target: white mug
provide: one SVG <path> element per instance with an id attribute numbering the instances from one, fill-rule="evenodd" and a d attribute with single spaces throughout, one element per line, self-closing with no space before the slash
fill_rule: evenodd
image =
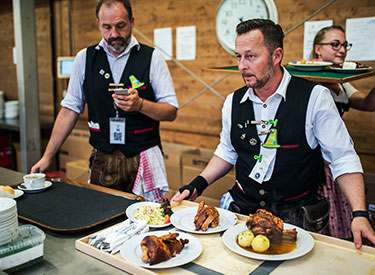
<path id="1" fill-rule="evenodd" d="M 24 181 L 24 185 L 25 185 L 27 189 L 31 189 L 42 188 L 45 186 L 45 174 L 43 173 L 36 173 L 32 174 L 28 174 L 23 177 Z"/>

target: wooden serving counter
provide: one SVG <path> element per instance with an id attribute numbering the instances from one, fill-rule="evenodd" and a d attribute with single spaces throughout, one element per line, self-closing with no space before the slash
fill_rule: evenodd
<path id="1" fill-rule="evenodd" d="M 212 234 L 192 234 L 200 240 L 203 246 L 203 251 L 199 257 L 191 263 L 178 267 L 167 269 L 148 269 L 137 266 L 124 260 L 119 253 L 111 255 L 98 249 L 88 245 L 88 240 L 91 235 L 76 240 L 75 245 L 76 249 L 109 264 L 129 273 L 136 274 L 244 274 L 251 274 L 256 275 L 273 273 L 271 274 L 375 274 L 375 248 L 364 246 L 359 250 L 355 250 L 354 243 L 314 233 L 311 233 L 314 239 L 314 248 L 307 254 L 299 258 L 283 261 L 264 261 L 256 260 L 239 255 L 228 249 L 224 244 L 220 233 Z M 180 204 L 172 205 L 172 209 L 175 211 L 182 208 L 197 206 L 195 202 L 184 201 Z M 247 217 L 242 215 L 237 215 L 239 223 L 244 222 Z"/>

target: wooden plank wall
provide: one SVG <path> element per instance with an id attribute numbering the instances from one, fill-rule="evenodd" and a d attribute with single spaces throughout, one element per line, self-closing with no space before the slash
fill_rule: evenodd
<path id="1" fill-rule="evenodd" d="M 197 29 L 197 60 L 180 62 L 208 84 L 212 83 L 223 77 L 226 73 L 205 71 L 201 70 L 206 67 L 236 65 L 235 58 L 227 53 L 220 45 L 216 38 L 215 29 L 215 16 L 220 0 L 193 0 L 187 1 L 165 0 L 132 0 L 136 28 L 152 40 L 154 28 L 172 27 L 174 40 L 176 35 L 176 27 L 194 25 Z M 209 148 L 215 148 L 218 143 L 221 126 L 221 109 L 224 101 L 209 90 L 179 111 L 177 119 L 173 122 L 162 123 L 162 140 L 170 142 Z M 98 42 L 101 38 L 95 22 L 95 0 L 53 0 L 53 13 L 55 20 L 54 32 L 55 56 L 74 55 L 82 48 Z M 52 116 L 52 70 L 50 34 L 49 0 L 36 0 L 36 8 L 38 47 L 39 79 L 41 115 Z M 12 61 L 12 48 L 14 44 L 12 9 L 10 0 L 5 0 L 0 3 L 0 37 L 3 47 L 0 48 L 0 90 L 4 90 L 8 99 L 17 99 L 15 66 Z M 375 152 L 374 148 L 375 132 L 375 113 L 368 113 L 352 110 L 343 117 L 352 136 L 366 172 L 375 173 Z M 371 17 L 375 15 L 375 1 L 371 0 L 338 0 L 332 5 L 310 20 L 322 20 L 333 19 L 335 24 L 344 26 L 347 18 Z M 279 23 L 286 32 L 328 2 L 328 0 L 274 0 L 278 9 Z M 181 105 L 206 87 L 172 61 L 167 62 L 172 75 L 179 103 Z M 284 47 L 285 52 L 284 63 L 302 58 L 303 25 L 286 37 Z M 233 74 L 213 87 L 224 97 L 234 90 L 242 86 L 243 82 L 239 75 Z M 374 77 L 352 82 L 356 87 L 367 92 L 374 86 Z M 67 86 L 67 80 L 57 80 L 57 103 L 61 100 L 63 91 Z M 87 115 L 83 114 L 80 120 L 80 124 L 86 124 Z M 375 67 L 375 61 L 362 63 Z M 148 44 L 138 36 L 140 42 Z"/>

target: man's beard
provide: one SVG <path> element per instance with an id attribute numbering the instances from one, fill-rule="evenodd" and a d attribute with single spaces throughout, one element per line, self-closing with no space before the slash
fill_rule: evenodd
<path id="1" fill-rule="evenodd" d="M 126 49 L 130 42 L 131 38 L 131 34 L 130 34 L 126 37 L 121 37 L 121 36 L 113 38 L 110 38 L 107 40 L 106 41 L 109 49 L 116 53 L 120 53 L 124 51 Z M 117 43 L 113 45 L 112 42 L 115 42 L 113 41 L 120 42 L 122 43 Z"/>
<path id="2" fill-rule="evenodd" d="M 272 76 L 274 71 L 272 65 L 272 56 L 270 56 L 267 66 L 268 66 L 267 71 L 267 73 L 264 78 L 260 79 L 259 79 L 254 75 L 252 75 L 256 78 L 256 82 L 253 85 L 245 83 L 247 87 L 255 89 L 259 89 L 264 87 Z M 246 73 L 243 73 L 242 75 L 245 81 L 244 75 L 245 77 L 246 75 Z"/>

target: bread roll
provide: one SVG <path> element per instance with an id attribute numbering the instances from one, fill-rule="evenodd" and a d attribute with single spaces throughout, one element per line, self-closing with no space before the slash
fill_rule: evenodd
<path id="1" fill-rule="evenodd" d="M 15 194 L 14 189 L 10 186 L 6 185 L 8 186 L 0 186 L 0 190 L 2 190 L 2 191 L 10 194 L 13 195 Z"/>

